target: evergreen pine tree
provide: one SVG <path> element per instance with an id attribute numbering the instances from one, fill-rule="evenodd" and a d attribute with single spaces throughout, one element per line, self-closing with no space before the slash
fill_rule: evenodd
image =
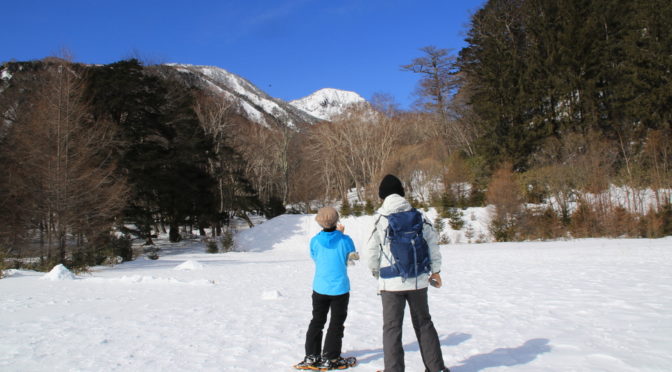
<path id="1" fill-rule="evenodd" d="M 352 207 L 352 214 L 357 217 L 361 216 L 363 212 L 363 206 L 359 203 L 355 203 Z"/>
<path id="2" fill-rule="evenodd" d="M 369 215 L 373 215 L 375 212 L 375 208 L 372 202 L 368 199 L 367 199 L 365 203 L 364 210 L 364 214 Z"/>
<path id="3" fill-rule="evenodd" d="M 346 198 L 344 199 L 343 199 L 340 211 L 340 215 L 343 217 L 346 217 L 351 215 L 352 213 L 352 209 L 350 204 L 347 198 Z"/>
<path id="4" fill-rule="evenodd" d="M 193 98 L 187 88 L 176 82 L 161 77 L 154 71 L 146 71 L 137 60 L 129 60 L 94 68 L 89 75 L 89 91 L 92 101 L 94 116 L 110 120 L 119 126 L 121 134 L 119 152 L 121 156 L 120 164 L 125 170 L 132 189 L 132 196 L 127 214 L 140 228 L 142 234 L 151 244 L 151 229 L 157 215 L 170 225 L 170 239 L 177 242 L 180 238 L 179 225 L 190 217 L 213 215 L 215 207 L 212 194 L 214 187 L 213 179 L 207 172 L 207 165 L 212 152 L 212 143 L 201 127 L 193 110 Z"/>

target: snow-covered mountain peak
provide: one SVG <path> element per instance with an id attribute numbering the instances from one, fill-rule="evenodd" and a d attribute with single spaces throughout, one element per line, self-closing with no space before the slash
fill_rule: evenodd
<path id="1" fill-rule="evenodd" d="M 338 115 L 343 113 L 349 106 L 358 104 L 365 103 L 365 99 L 355 92 L 342 90 L 331 88 L 324 88 L 315 92 L 308 96 L 288 102 L 292 105 L 304 111 L 317 118 L 325 120 L 329 120 Z"/>

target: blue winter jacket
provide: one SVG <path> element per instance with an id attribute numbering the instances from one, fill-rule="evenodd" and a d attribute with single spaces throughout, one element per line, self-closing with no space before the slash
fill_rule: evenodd
<path id="1" fill-rule="evenodd" d="M 350 285 L 347 273 L 347 258 L 349 253 L 355 251 L 354 243 L 350 237 L 337 230 L 329 232 L 322 231 L 312 238 L 310 244 L 310 249 L 311 257 L 314 261 L 316 266 L 313 284 L 313 290 L 319 294 L 335 296 L 344 294 L 350 291 Z"/>

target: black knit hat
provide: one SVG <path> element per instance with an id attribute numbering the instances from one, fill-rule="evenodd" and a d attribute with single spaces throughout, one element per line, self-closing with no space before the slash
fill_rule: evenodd
<path id="1" fill-rule="evenodd" d="M 382 180 L 379 187 L 379 198 L 383 199 L 392 194 L 397 194 L 403 197 L 405 194 L 403 186 L 400 180 L 394 175 L 388 174 Z"/>

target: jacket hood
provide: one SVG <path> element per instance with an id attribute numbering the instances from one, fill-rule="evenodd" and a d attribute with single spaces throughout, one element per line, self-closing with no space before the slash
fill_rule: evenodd
<path id="1" fill-rule="evenodd" d="M 394 213 L 403 212 L 413 209 L 408 201 L 400 195 L 396 194 L 392 194 L 386 197 L 382 205 L 377 211 L 382 215 L 387 216 Z"/>
<path id="2" fill-rule="evenodd" d="M 323 231 L 322 231 L 316 235 L 316 239 L 326 248 L 333 248 L 332 242 L 341 239 L 343 235 L 343 233 L 337 230 L 333 231 L 329 231 L 331 232 Z"/>

